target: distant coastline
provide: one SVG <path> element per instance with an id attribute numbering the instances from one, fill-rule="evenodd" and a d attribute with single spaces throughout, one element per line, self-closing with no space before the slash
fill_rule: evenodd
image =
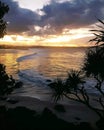
<path id="1" fill-rule="evenodd" d="M 0 45 L 0 49 L 23 49 L 36 48 L 88 48 L 90 47 L 84 46 L 78 46 L 80 47 L 76 46 L 76 47 L 75 46 L 71 47 L 73 46 L 20 46 L 14 45 L 16 46 L 11 45 L 13 46 L 9 45 Z"/>

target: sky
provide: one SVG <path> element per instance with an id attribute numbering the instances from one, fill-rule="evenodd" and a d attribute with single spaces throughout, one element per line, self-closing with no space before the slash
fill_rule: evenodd
<path id="1" fill-rule="evenodd" d="M 97 28 L 96 27 L 97 22 L 97 18 L 101 19 L 102 21 L 104 18 L 104 0 L 0 0 L 5 3 L 9 6 L 10 10 L 9 11 L 5 16 L 4 18 L 7 22 L 8 23 L 7 28 L 7 35 L 2 39 L 0 39 L 0 44 L 19 45 L 34 45 L 39 46 L 37 45 L 46 46 L 84 46 L 89 45 L 89 41 L 93 36 L 89 30 Z"/>

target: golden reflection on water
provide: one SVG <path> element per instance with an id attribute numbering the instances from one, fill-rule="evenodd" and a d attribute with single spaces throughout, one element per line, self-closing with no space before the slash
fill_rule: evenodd
<path id="1" fill-rule="evenodd" d="M 6 66 L 6 70 L 9 75 L 13 75 L 17 74 L 18 68 L 18 62 L 17 64 L 16 59 L 22 55 L 24 54 L 19 52 L 20 53 L 13 53 L 9 51 L 1 51 L 0 54 L 0 63 L 4 64 Z"/>
<path id="2" fill-rule="evenodd" d="M 66 77 L 68 71 L 73 68 L 74 69 L 79 69 L 81 66 L 84 56 L 84 50 L 83 52 L 77 51 L 73 52 L 73 50 L 67 50 L 69 49 L 63 50 L 65 49 L 61 50 L 62 49 L 58 50 L 47 49 L 43 52 L 41 52 L 42 54 L 40 56 L 36 57 L 35 56 L 31 59 L 29 59 L 20 63 L 20 71 L 21 69 L 26 70 L 32 70 L 32 74 L 36 75 L 35 74 L 35 72 L 37 72 L 41 75 L 42 75 L 46 77 L 54 78 L 59 77 Z"/>
<path id="3" fill-rule="evenodd" d="M 66 77 L 68 71 L 73 68 L 74 69 L 79 69 L 81 65 L 82 59 L 83 61 L 83 57 L 82 53 L 78 54 L 72 54 L 74 55 L 68 54 L 69 53 L 62 51 L 64 52 L 60 52 L 54 51 L 55 52 L 50 53 L 52 52 L 48 53 L 48 54 L 47 58 L 40 58 L 40 61 L 37 62 L 40 62 L 40 65 L 37 66 L 38 71 L 40 72 L 47 77 Z"/>
<path id="4" fill-rule="evenodd" d="M 37 54 L 32 57 L 28 58 L 26 59 L 28 60 L 23 60 L 23 61 L 19 63 L 19 67 L 18 64 L 16 61 L 17 58 L 28 54 L 28 51 L 20 51 L 17 53 L 5 53 L 5 55 L 2 54 L 4 53 L 0 53 L 0 62 L 5 64 L 7 67 L 7 72 L 12 75 L 16 74 L 18 72 L 18 68 L 21 72 L 21 70 L 29 70 L 30 74 L 29 74 L 31 77 L 31 74 L 34 75 L 36 74 L 36 72 L 40 74 L 38 75 L 43 75 L 43 76 L 51 78 L 62 77 L 66 77 L 68 70 L 72 69 L 78 69 L 80 68 L 84 57 L 85 51 L 80 50 L 76 51 L 72 49 L 51 49 L 47 48 L 49 49 L 36 49 L 38 50 Z M 32 50 L 34 51 L 30 53 L 33 53 L 37 50 Z M 38 55 L 39 54 L 41 55 Z"/>
<path id="5" fill-rule="evenodd" d="M 13 75 L 15 70 L 15 73 L 17 69 L 17 65 L 16 58 L 20 55 L 14 54 L 16 55 L 10 54 L 4 54 L 6 55 L 1 57 L 3 58 L 0 58 L 0 63 L 2 63 L 6 65 L 6 69 L 7 73 L 12 75 L 12 73 Z"/>

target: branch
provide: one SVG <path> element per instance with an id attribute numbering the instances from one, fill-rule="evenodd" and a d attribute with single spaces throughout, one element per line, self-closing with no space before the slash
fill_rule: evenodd
<path id="1" fill-rule="evenodd" d="M 77 99 L 75 98 L 73 98 L 69 96 L 65 93 L 63 93 L 64 96 L 69 99 L 75 101 L 85 104 L 83 100 L 81 100 L 81 98 L 77 95 L 74 93 L 70 93 L 73 95 L 77 97 Z"/>
<path id="2" fill-rule="evenodd" d="M 99 102 L 103 109 L 104 109 L 104 106 L 101 96 L 98 101 L 97 99 L 96 101 Z"/>
<path id="3" fill-rule="evenodd" d="M 89 101 L 89 97 L 88 94 L 86 92 L 83 86 L 81 89 L 78 90 L 80 91 L 81 94 L 83 99 L 80 98 L 80 96 L 78 95 L 77 91 L 76 93 L 70 93 L 75 96 L 76 98 L 73 98 L 64 93 L 64 96 L 67 97 L 68 99 L 73 100 L 85 104 L 86 106 L 92 110 L 101 118 L 103 119 L 104 118 L 103 115 L 102 115 L 101 110 L 92 106 Z M 103 105 L 101 101 L 101 105 Z M 101 100 L 102 101 L 102 100 Z M 104 107 L 104 106 L 103 107 Z"/>

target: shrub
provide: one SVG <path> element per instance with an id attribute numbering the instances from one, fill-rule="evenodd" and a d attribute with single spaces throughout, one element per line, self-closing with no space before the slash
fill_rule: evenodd
<path id="1" fill-rule="evenodd" d="M 20 82 L 16 82 L 14 78 L 13 80 L 13 77 L 8 75 L 6 72 L 6 66 L 2 64 L 0 64 L 0 98 L 4 98 L 2 97 L 5 96 L 9 94 L 16 88 L 17 88 L 17 84 L 19 89 L 19 87 L 23 85 L 22 84 L 20 81 L 21 84 L 18 83 Z"/>

